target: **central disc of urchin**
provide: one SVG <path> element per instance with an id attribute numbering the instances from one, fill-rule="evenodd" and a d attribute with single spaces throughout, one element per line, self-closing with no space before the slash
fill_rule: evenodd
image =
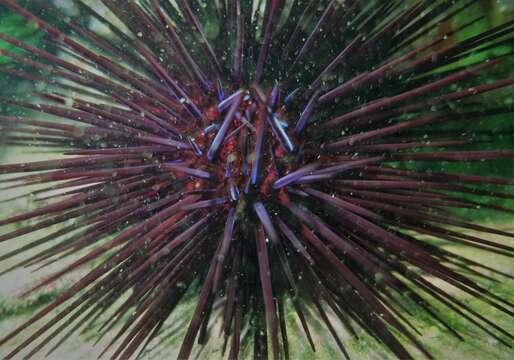
<path id="1" fill-rule="evenodd" d="M 280 188 L 279 178 L 281 171 L 288 172 L 290 167 L 288 159 L 295 149 L 291 134 L 286 121 L 284 109 L 279 105 L 279 93 L 276 87 L 266 95 L 258 86 L 253 86 L 248 89 L 241 89 L 225 97 L 222 90 L 218 90 L 218 102 L 212 112 L 213 122 L 194 135 L 189 137 L 189 142 L 195 155 L 191 162 L 193 167 L 204 170 L 208 173 L 209 179 L 199 181 L 214 181 L 217 187 L 215 191 L 221 195 L 227 196 L 232 201 L 237 201 L 242 194 L 251 195 L 258 197 L 267 197 L 274 187 Z M 198 182 L 194 187 L 200 187 L 202 182 Z M 271 131 L 274 136 L 266 136 Z"/>

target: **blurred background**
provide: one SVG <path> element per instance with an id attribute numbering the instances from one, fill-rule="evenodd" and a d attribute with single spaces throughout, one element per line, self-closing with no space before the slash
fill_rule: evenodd
<path id="1" fill-rule="evenodd" d="M 56 269 L 51 266 L 43 271 L 35 273 L 23 268 L 0 276 L 0 337 L 27 318 L 43 305 L 49 303 L 64 288 L 79 277 L 80 273 L 58 283 L 27 299 L 18 299 L 17 295 L 30 285 Z M 434 351 L 437 359 L 514 359 L 514 350 L 509 351 L 477 332 L 476 344 L 458 343 L 450 339 L 435 326 L 424 326 L 424 335 L 431 343 L 430 349 Z M 441 23 L 437 31 L 441 34 L 446 33 L 482 13 L 483 19 L 451 40 L 455 42 L 504 22 L 514 19 L 514 0 L 478 0 L 468 10 L 450 21 Z M 514 119 L 512 113 L 491 118 L 483 122 L 470 124 L 462 131 L 485 138 L 482 147 L 514 149 Z M 63 16 L 72 18 L 77 22 L 101 32 L 109 29 L 102 29 L 69 0 L 19 0 L 18 2 L 38 14 L 49 22 L 58 25 Z M 485 175 L 494 175 L 514 178 L 514 159 L 463 164 L 453 163 L 417 163 L 415 167 L 437 171 L 459 172 Z M 22 40 L 39 47 L 45 47 L 45 39 L 35 26 L 0 7 L 0 32 Z M 101 350 L 92 351 L 91 334 L 78 334 L 62 349 L 52 355 L 49 359 L 95 359 Z M 6 143 L 3 138 L 4 132 L 0 130 L 0 163 L 10 163 L 46 159 L 50 156 L 44 150 L 21 148 Z M 0 70 L 0 97 L 30 98 L 31 94 L 40 84 L 22 81 Z M 492 223 L 499 228 L 514 230 L 514 216 L 482 209 L 461 211 L 461 215 L 478 222 Z M 0 218 L 33 206 L 31 199 L 6 203 L 2 200 L 21 194 L 21 190 L 0 191 Z M 460 252 L 482 262 L 491 264 L 513 275 L 514 267 L 510 259 L 465 249 Z M 391 356 L 365 340 L 353 344 L 351 351 L 356 359 L 383 359 Z M 483 99 L 492 105 L 498 104 L 514 106 L 514 92 L 511 86 L 490 94 L 483 95 Z M 485 82 L 514 75 L 514 55 L 510 57 L 481 80 Z M 162 340 L 169 345 L 163 352 L 156 352 L 147 358 L 161 358 L 173 356 L 181 331 L 172 327 L 168 331 L 169 338 Z M 493 283 L 488 284 L 497 295 L 514 300 L 514 287 L 512 283 Z M 303 342 L 295 346 L 304 359 L 324 359 L 332 357 L 329 346 L 313 356 L 310 352 L 302 353 Z M 505 317 L 488 308 L 484 316 L 495 319 L 514 334 L 514 327 Z M 20 114 L 20 110 L 0 104 L 0 114 Z M 12 250 L 20 244 L 0 243 L 0 255 Z M 16 67 L 9 59 L 0 57 L 0 68 Z M 0 272 L 12 266 L 18 259 L 0 262 Z M 495 204 L 514 208 L 514 200 L 505 200 Z M 514 51 L 514 43 L 501 48 L 502 53 Z M 0 40 L 0 49 L 18 51 Z M 205 351 L 199 358 L 217 358 L 215 354 Z M 460 320 L 453 314 L 446 315 L 456 323 Z M 495 56 L 497 49 L 480 56 Z M 8 348 L 0 349 L 0 357 L 8 353 Z M 95 5 L 98 0 L 88 0 L 88 4 Z M 474 302 L 461 295 L 463 301 Z M 428 38 L 439 34 L 427 34 Z M 465 61 L 477 61 L 472 57 Z M 103 348 L 101 343 L 97 349 Z"/>

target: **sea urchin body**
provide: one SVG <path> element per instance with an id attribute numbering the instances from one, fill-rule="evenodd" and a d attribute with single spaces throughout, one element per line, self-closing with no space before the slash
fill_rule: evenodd
<path id="1" fill-rule="evenodd" d="M 99 1 L 100 11 L 84 0 L 70 2 L 109 31 L 99 32 L 65 17 L 51 25 L 12 0 L 0 0 L 0 5 L 24 17 L 46 34 L 47 45 L 40 49 L 1 33 L 0 39 L 19 49 L 18 53 L 0 49 L 0 55 L 12 59 L 17 66 L 0 68 L 13 76 L 46 85 L 45 90 L 36 92 L 38 103 L 16 98 L 0 99 L 11 108 L 28 110 L 25 115 L 0 116 L 6 134 L 5 141 L 14 145 L 48 147 L 62 152 L 65 157 L 39 162 L 0 165 L 0 174 L 20 174 L 2 179 L 10 187 L 41 185 L 34 193 L 50 203 L 0 221 L 0 226 L 32 221 L 0 236 L 4 242 L 63 223 L 60 229 L 0 257 L 2 261 L 46 244 L 45 248 L 15 266 L 44 266 L 74 255 L 74 260 L 27 292 L 38 290 L 90 262 L 96 265 L 54 301 L 0 341 L 2 345 L 29 327 L 41 326 L 5 358 L 10 358 L 27 349 L 30 358 L 52 342 L 51 353 L 73 332 L 97 326 L 101 338 L 118 329 L 107 350 L 113 348 L 112 358 L 126 359 L 145 350 L 186 295 L 193 292 L 196 304 L 177 357 L 190 358 L 195 342 L 207 343 L 209 325 L 221 318 L 223 356 L 237 359 L 243 342 L 253 341 L 256 358 L 289 358 L 287 310 L 290 306 L 311 348 L 316 351 L 309 319 L 316 317 L 334 338 L 343 357 L 349 356 L 334 322 L 340 322 L 351 336 L 363 329 L 402 360 L 412 358 L 405 344 L 431 358 L 410 321 L 406 304 L 417 307 L 448 333 L 462 340 L 463 336 L 437 312 L 434 301 L 455 312 L 506 346 L 512 346 L 512 335 L 428 279 L 427 275 L 449 284 L 511 316 L 512 304 L 484 288 L 478 279 L 486 272 L 511 276 L 423 240 L 422 234 L 511 257 L 513 247 L 462 232 L 468 229 L 512 239 L 512 233 L 467 222 L 452 210 L 482 206 L 509 213 L 513 210 L 478 201 L 469 194 L 492 198 L 513 198 L 508 192 L 484 190 L 483 185 L 513 186 L 513 179 L 471 174 L 436 172 L 411 167 L 416 162 L 469 162 L 514 157 L 514 150 L 482 148 L 483 138 L 464 132 L 465 124 L 512 112 L 509 106 L 490 107 L 480 102 L 480 95 L 514 84 L 514 77 L 485 82 L 480 78 L 511 55 L 501 47 L 514 39 L 514 20 L 456 43 L 450 41 L 481 19 L 477 18 L 433 38 L 439 24 L 471 8 L 475 1 L 384 0 L 357 1 L 251 0 L 169 0 Z M 495 58 L 479 57 L 497 49 Z"/>

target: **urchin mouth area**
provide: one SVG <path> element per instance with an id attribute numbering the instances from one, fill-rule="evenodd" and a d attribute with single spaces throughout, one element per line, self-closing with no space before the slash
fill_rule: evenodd
<path id="1" fill-rule="evenodd" d="M 294 134 L 288 123 L 285 108 L 281 102 L 280 95 L 277 87 L 267 93 L 255 85 L 248 88 L 242 88 L 227 96 L 218 87 L 218 102 L 210 112 L 212 122 L 187 138 L 192 149 L 190 162 L 194 168 L 204 170 L 210 174 L 209 178 L 200 181 L 211 182 L 216 186 L 216 192 L 236 203 L 242 194 L 259 198 L 266 198 L 272 193 L 274 184 L 279 178 L 281 174 L 290 171 L 293 167 L 294 159 L 299 153 Z M 192 186 L 198 188 L 203 187 L 199 181 Z"/>

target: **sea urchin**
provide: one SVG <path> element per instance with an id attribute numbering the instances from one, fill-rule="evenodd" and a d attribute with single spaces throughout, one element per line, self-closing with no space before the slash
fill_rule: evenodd
<path id="1" fill-rule="evenodd" d="M 476 197 L 513 198 L 508 192 L 485 190 L 483 184 L 514 185 L 513 179 L 473 174 L 436 172 L 411 166 L 419 162 L 463 162 L 513 157 L 514 150 L 482 148 L 483 138 L 463 131 L 468 124 L 513 111 L 509 106 L 486 106 L 479 95 L 514 84 L 514 77 L 484 82 L 481 77 L 511 55 L 501 47 L 514 40 L 514 20 L 456 42 L 461 32 L 482 19 L 478 17 L 434 37 L 438 25 L 469 9 L 477 1 L 387 0 L 349 1 L 265 0 L 101 0 L 96 8 L 87 0 L 69 1 L 104 30 L 100 31 L 64 16 L 49 24 L 12 0 L 0 0 L 0 5 L 20 15 L 46 34 L 44 47 L 37 48 L 1 33 L 0 39 L 20 49 L 16 52 L 1 50 L 0 55 L 12 59 L 17 67 L 3 66 L 0 71 L 47 86 L 37 91 L 38 103 L 18 98 L 1 99 L 11 108 L 25 109 L 24 115 L 0 116 L 7 144 L 56 149 L 66 155 L 56 160 L 0 165 L 0 174 L 30 173 L 2 179 L 12 187 L 40 185 L 34 192 L 50 203 L 0 221 L 0 226 L 32 220 L 0 236 L 4 242 L 63 223 L 62 227 L 0 257 L 2 261 L 45 244 L 45 248 L 15 266 L 45 266 L 73 255 L 75 259 L 26 293 L 43 287 L 89 263 L 96 264 L 72 286 L 1 341 L 0 346 L 40 321 L 40 327 L 5 358 L 27 349 L 29 358 L 57 339 L 50 353 L 75 331 L 99 325 L 100 338 L 118 328 L 109 349 L 120 340 L 111 358 L 127 359 L 144 349 L 162 330 L 164 322 L 190 292 L 197 303 L 178 353 L 180 360 L 190 357 L 195 341 L 206 344 L 209 326 L 220 318 L 224 339 L 219 343 L 226 357 L 237 359 L 242 342 L 253 342 L 255 358 L 289 358 L 287 312 L 290 308 L 315 352 L 310 319 L 317 317 L 336 341 L 343 356 L 349 355 L 333 322 L 340 322 L 354 337 L 361 328 L 402 359 L 410 359 L 413 348 L 431 358 L 410 321 L 407 305 L 417 307 L 455 338 L 464 337 L 438 313 L 435 302 L 446 307 L 509 347 L 513 336 L 429 279 L 439 279 L 512 316 L 512 304 L 479 285 L 485 271 L 510 276 L 420 238 L 422 234 L 511 257 L 512 247 L 463 232 L 467 229 L 512 238 L 514 234 L 465 221 L 453 209 L 483 207 L 511 213 L 511 209 L 480 202 Z M 483 57 L 492 50 L 498 50 L 495 57 Z"/>

